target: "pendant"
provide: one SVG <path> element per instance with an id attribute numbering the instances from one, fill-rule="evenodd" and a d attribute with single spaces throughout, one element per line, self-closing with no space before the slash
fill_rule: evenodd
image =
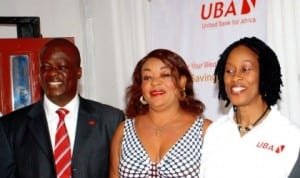
<path id="1" fill-rule="evenodd" d="M 160 128 L 156 128 L 155 131 L 155 135 L 159 137 L 161 136 L 162 129 Z"/>
<path id="2" fill-rule="evenodd" d="M 246 133 L 250 131 L 252 127 L 243 127 L 239 125 L 238 124 L 238 129 L 240 133 Z"/>
<path id="3" fill-rule="evenodd" d="M 243 133 L 246 133 L 247 131 L 247 129 L 242 127 L 239 127 L 239 131 Z"/>

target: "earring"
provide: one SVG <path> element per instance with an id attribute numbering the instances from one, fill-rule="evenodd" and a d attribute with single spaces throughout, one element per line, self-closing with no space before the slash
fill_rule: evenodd
<path id="1" fill-rule="evenodd" d="M 187 95 L 186 94 L 185 88 L 183 88 L 182 91 L 182 99 L 185 99 Z"/>
<path id="2" fill-rule="evenodd" d="M 233 111 L 236 112 L 237 112 L 237 106 L 233 105 Z"/>
<path id="3" fill-rule="evenodd" d="M 140 102 L 144 105 L 148 104 L 146 100 L 144 99 L 143 95 L 142 95 L 139 100 L 140 100 Z"/>

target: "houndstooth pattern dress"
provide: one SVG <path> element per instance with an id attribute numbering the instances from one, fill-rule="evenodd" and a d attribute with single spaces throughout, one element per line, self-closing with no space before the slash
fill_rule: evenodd
<path id="1" fill-rule="evenodd" d="M 119 174 L 121 178 L 195 178 L 199 177 L 200 169 L 200 163 L 202 143 L 202 130 L 203 120 L 200 116 L 189 129 L 171 148 L 163 157 L 161 161 L 157 164 L 151 161 L 146 151 L 137 136 L 134 125 L 134 119 L 127 119 L 125 122 L 124 133 L 121 151 L 121 156 L 119 168 Z"/>

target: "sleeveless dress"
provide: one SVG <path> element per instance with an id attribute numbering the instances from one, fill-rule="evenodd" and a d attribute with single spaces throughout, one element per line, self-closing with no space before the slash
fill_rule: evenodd
<path id="1" fill-rule="evenodd" d="M 199 117 L 186 132 L 168 151 L 163 157 L 159 163 L 155 163 L 151 161 L 147 153 L 137 135 L 135 130 L 134 119 L 129 119 L 125 120 L 124 132 L 121 153 L 119 168 L 119 174 L 121 178 L 195 178 L 199 177 L 200 171 L 200 164 L 202 144 L 202 132 L 203 118 Z"/>

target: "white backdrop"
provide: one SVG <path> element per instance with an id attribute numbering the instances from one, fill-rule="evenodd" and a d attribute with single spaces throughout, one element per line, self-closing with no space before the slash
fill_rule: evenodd
<path id="1" fill-rule="evenodd" d="M 151 3 L 155 3 L 162 0 L 71 0 L 0 0 L 0 16 L 39 16 L 41 19 L 41 31 L 44 37 L 73 36 L 82 53 L 84 74 L 81 83 L 81 94 L 86 97 L 112 105 L 120 108 L 124 108 L 124 97 L 125 89 L 129 83 L 132 71 L 137 61 L 152 49 L 151 44 L 151 29 L 161 27 L 152 27 L 151 21 Z M 282 92 L 283 99 L 279 104 L 281 111 L 289 118 L 295 121 L 300 125 L 300 121 L 299 117 L 300 113 L 299 105 L 300 97 L 300 63 L 300 49 L 299 45 L 300 41 L 300 34 L 295 32 L 300 32 L 300 1 L 292 0 L 256 0 L 256 3 L 263 1 L 267 3 L 266 11 L 267 13 L 267 43 L 275 50 L 279 57 L 282 65 L 284 81 L 285 85 Z M 11 37 L 10 27 L 0 28 L 0 37 Z M 215 43 L 212 40 L 204 39 L 203 44 Z M 188 5 L 186 2 L 194 2 L 188 0 L 183 2 L 183 6 Z M 185 54 L 182 54 L 184 58 L 191 58 Z"/>
<path id="2" fill-rule="evenodd" d="M 267 20 L 267 5 L 266 1 L 256 1 L 255 5 L 251 1 L 231 0 L 216 1 L 212 0 L 188 0 L 184 3 L 180 0 L 153 0 L 151 6 L 152 48 L 168 48 L 178 53 L 183 56 L 191 71 L 194 79 L 194 88 L 198 98 L 202 100 L 206 106 L 205 115 L 212 120 L 216 119 L 230 108 L 224 108 L 224 103 L 217 100 L 218 91 L 214 82 L 214 69 L 219 56 L 228 45 L 234 41 L 246 36 L 256 36 L 265 41 L 266 40 Z"/>

